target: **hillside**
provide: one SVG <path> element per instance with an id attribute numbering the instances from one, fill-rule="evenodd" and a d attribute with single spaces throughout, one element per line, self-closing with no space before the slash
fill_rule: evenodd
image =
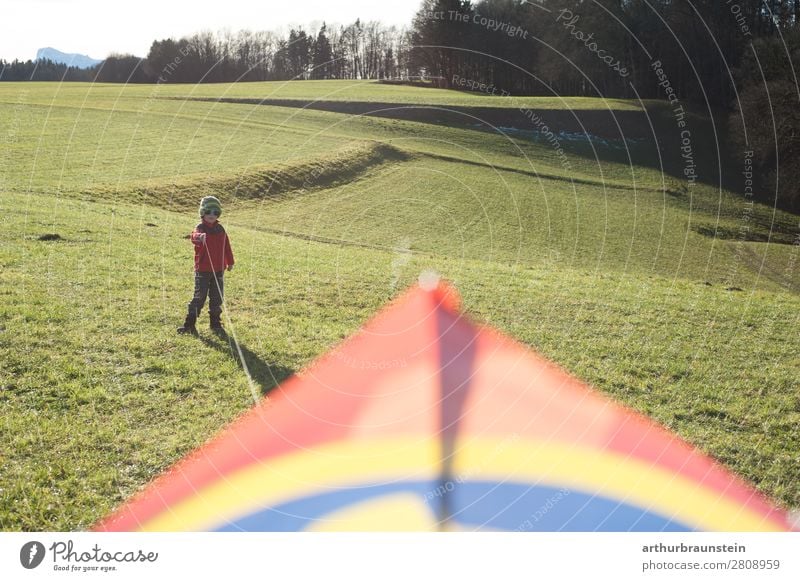
<path id="1" fill-rule="evenodd" d="M 596 387 L 662 423 L 716 457 L 785 506 L 800 506 L 799 432 L 800 408 L 798 314 L 797 217 L 760 204 L 746 206 L 739 192 L 704 180 L 689 188 L 679 174 L 662 168 L 670 155 L 656 139 L 573 138 L 570 131 L 557 131 L 555 141 L 525 129 L 445 124 L 427 116 L 438 108 L 497 108 L 498 98 L 412 87 L 334 81 L 190 86 L 7 84 L 0 86 L 0 130 L 7 138 L 0 159 L 1 212 L 0 393 L 6 427 L 0 436 L 0 525 L 4 530 L 83 529 L 253 404 L 253 400 L 347 336 L 423 271 L 432 267 L 457 286 L 468 314 L 521 340 Z M 190 290 L 191 249 L 184 238 L 196 221 L 197 199 L 212 191 L 221 197 L 238 264 L 226 281 L 230 330 L 239 342 L 251 379 L 230 342 L 203 330 L 199 339 L 175 336 Z M 530 111 L 609 110 L 639 114 L 660 128 L 670 121 L 655 103 L 525 98 Z M 430 111 L 414 117 L 378 116 L 260 102 L 265 99 L 412 106 Z M 698 144 L 713 139 L 698 128 Z"/>

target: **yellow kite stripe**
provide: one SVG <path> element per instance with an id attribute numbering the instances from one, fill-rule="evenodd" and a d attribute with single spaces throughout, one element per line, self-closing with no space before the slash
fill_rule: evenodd
<path id="1" fill-rule="evenodd" d="M 661 515 L 701 530 L 718 531 L 780 531 L 779 527 L 760 514 L 697 482 L 660 467 L 612 452 L 548 442 L 519 439 L 514 441 L 472 437 L 457 441 L 453 478 L 462 481 L 480 480 L 566 488 L 617 500 Z M 416 441 L 409 438 L 340 441 L 249 465 L 212 483 L 143 524 L 142 531 L 210 530 L 252 513 L 257 509 L 345 488 L 397 481 L 435 481 L 439 478 L 440 458 L 440 440 L 434 437 Z M 373 521 L 373 527 L 359 514 L 360 530 L 381 530 L 386 524 Z"/>

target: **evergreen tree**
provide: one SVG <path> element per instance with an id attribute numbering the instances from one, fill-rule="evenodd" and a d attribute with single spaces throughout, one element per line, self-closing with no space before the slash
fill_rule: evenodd
<path id="1" fill-rule="evenodd" d="M 287 49 L 287 56 L 291 78 L 298 79 L 305 79 L 309 69 L 311 54 L 311 41 L 304 30 L 301 28 L 297 30 L 291 29 Z"/>
<path id="2" fill-rule="evenodd" d="M 327 79 L 331 78 L 332 65 L 333 55 L 330 42 L 327 36 L 327 29 L 324 22 L 318 33 L 313 45 L 312 69 L 312 78 L 317 79 Z"/>

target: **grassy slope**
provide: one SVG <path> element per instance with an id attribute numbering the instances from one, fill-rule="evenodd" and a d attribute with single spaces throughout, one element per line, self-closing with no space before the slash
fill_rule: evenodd
<path id="1" fill-rule="evenodd" d="M 254 202 L 237 207 L 237 221 L 270 231 L 294 233 L 383 248 L 407 247 L 411 251 L 524 265 L 545 263 L 553 267 L 581 268 L 587 271 L 613 271 L 684 278 L 728 286 L 753 287 L 758 277 L 751 255 L 741 256 L 730 244 L 696 233 L 691 226 L 698 221 L 714 222 L 714 215 L 690 211 L 680 202 L 657 191 L 635 191 L 535 178 L 530 176 L 423 157 L 403 163 L 383 166 L 356 183 L 295 195 L 276 203 Z M 778 263 L 786 265 L 792 247 L 773 245 L 770 250 Z M 776 283 L 762 276 L 758 286 L 776 289 Z"/>
<path id="2" fill-rule="evenodd" d="M 395 166 L 408 196 L 429 199 L 434 191 L 459 207 L 464 184 L 474 184 L 467 206 L 442 236 L 461 238 L 477 216 L 482 216 L 483 234 L 471 241 L 482 254 L 491 229 L 491 257 L 527 261 L 547 256 L 589 268 L 639 268 L 671 276 L 698 278 L 744 287 L 753 284 L 752 268 L 741 268 L 739 263 L 754 264 L 753 256 L 740 257 L 727 243 L 696 232 L 719 232 L 735 238 L 744 208 L 741 199 L 703 184 L 689 196 L 684 185 L 654 169 L 623 162 L 646 155 L 635 150 L 610 152 L 617 162 L 597 162 L 597 154 L 610 154 L 599 145 L 573 145 L 566 166 L 550 145 L 477 132 L 418 123 L 271 107 L 139 99 L 142 87 L 45 86 L 24 96 L 27 107 L 6 107 L 4 123 L 16 126 L 16 139 L 6 157 L 3 187 L 19 191 L 67 192 L 71 195 L 147 201 L 169 207 L 191 207 L 199 194 L 220 190 L 232 192 L 234 198 L 270 197 L 300 185 L 313 189 L 330 184 L 307 169 L 317 164 L 353 178 L 370 165 L 368 148 L 381 143 L 419 159 Z M 765 239 L 770 225 L 781 225 L 772 238 L 791 243 L 791 217 L 758 204 L 753 215 Z M 267 225 L 310 234 L 314 229 L 301 218 L 284 223 L 305 201 L 269 217 Z M 375 206 L 385 207 L 382 195 L 390 178 L 371 180 L 351 205 L 366 199 Z M 770 249 L 771 272 L 781 271 L 790 253 L 784 246 Z M 14 103 L 27 85 L 15 85 L 0 94 L 0 102 Z M 367 238 L 383 237 L 385 231 L 365 223 Z M 401 208 L 404 221 L 423 206 Z M 331 223 L 342 222 L 336 212 L 329 215 Z M 342 223 L 330 232 L 340 238 Z M 49 108 L 55 98 L 59 108 Z"/>
<path id="3" fill-rule="evenodd" d="M 22 105 L 19 90 L 0 86 L 0 117 L 9 148 L 0 161 L 1 262 L 0 397 L 4 424 L 0 444 L 0 529 L 83 528 L 251 404 L 251 389 L 227 343 L 204 333 L 201 343 L 173 336 L 190 289 L 189 250 L 182 236 L 193 223 L 194 188 L 229 186 L 226 218 L 241 266 L 227 280 L 232 322 L 258 389 L 263 392 L 346 336 L 424 268 L 434 267 L 456 283 L 471 314 L 508 332 L 624 402 L 656 418 L 716 456 L 784 503 L 800 505 L 798 361 L 797 321 L 800 299 L 786 287 L 796 283 L 795 250 L 789 245 L 725 242 L 693 233 L 690 225 L 700 219 L 736 225 L 741 204 L 732 194 L 703 187 L 690 212 L 687 198 L 663 193 L 659 172 L 572 155 L 568 172 L 547 146 L 490 135 L 406 122 L 266 107 L 142 100 L 144 88 L 103 87 L 83 106 L 86 89 L 67 85 L 51 110 L 52 85 L 29 85 Z M 177 193 L 177 207 L 193 209 L 176 214 L 153 206 L 154 200 Z M 65 241 L 43 243 L 37 236 L 57 231 Z M 756 275 L 762 254 L 773 277 Z M 137 206 L 146 185 L 150 204 Z M 757 215 L 768 221 L 770 209 L 757 207 Z M 474 164 L 489 162 L 508 169 L 497 170 Z"/>

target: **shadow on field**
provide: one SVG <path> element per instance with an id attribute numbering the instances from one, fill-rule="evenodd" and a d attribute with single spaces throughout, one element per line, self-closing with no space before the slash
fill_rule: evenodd
<path id="1" fill-rule="evenodd" d="M 266 362 L 240 342 L 238 344 L 238 349 L 231 336 L 222 330 L 213 337 L 200 336 L 200 338 L 207 346 L 212 347 L 231 356 L 241 369 L 243 368 L 242 357 L 252 378 L 260 387 L 261 395 L 265 395 L 278 385 L 285 379 L 294 373 L 293 369 L 277 365 L 272 365 Z M 242 358 L 238 355 L 241 350 Z"/>
<path id="2" fill-rule="evenodd" d="M 516 106 L 514 97 L 507 100 L 507 107 L 489 107 L 421 105 L 387 102 L 326 101 L 322 100 L 195 97 L 179 97 L 184 100 L 309 109 L 358 116 L 378 117 L 501 134 L 513 138 L 548 144 L 555 150 L 597 161 L 646 166 L 684 182 L 687 159 L 683 158 L 682 135 L 673 111 L 665 101 L 649 103 L 644 110 L 580 109 L 534 109 Z M 696 166 L 697 181 L 717 187 L 722 173 L 725 188 L 737 188 L 740 169 L 737 165 L 729 172 L 730 152 L 724 151 L 727 140 L 726 124 L 718 122 L 715 129 L 712 119 L 704 114 L 687 113 L 686 120 L 691 129 L 690 161 Z M 572 168 L 565 167 L 569 176 Z"/>

